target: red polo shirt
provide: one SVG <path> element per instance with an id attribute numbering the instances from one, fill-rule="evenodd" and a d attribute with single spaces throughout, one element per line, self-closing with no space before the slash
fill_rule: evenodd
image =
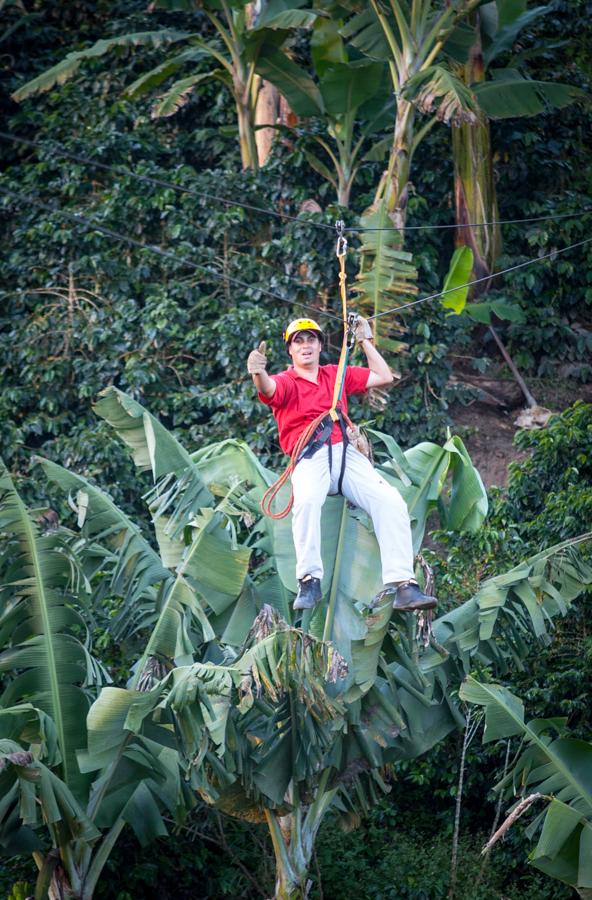
<path id="1" fill-rule="evenodd" d="M 308 425 L 320 414 L 328 411 L 331 407 L 338 365 L 324 365 L 319 367 L 316 384 L 296 374 L 294 367 L 290 366 L 286 371 L 271 376 L 276 384 L 276 391 L 270 399 L 259 393 L 259 399 L 265 404 L 271 407 L 278 426 L 280 446 L 285 453 L 290 455 L 298 439 Z M 341 399 L 341 408 L 347 414 L 347 396 L 365 392 L 370 372 L 368 367 L 348 366 Z M 332 444 L 342 441 L 341 427 L 336 423 L 333 430 L 331 440 Z"/>

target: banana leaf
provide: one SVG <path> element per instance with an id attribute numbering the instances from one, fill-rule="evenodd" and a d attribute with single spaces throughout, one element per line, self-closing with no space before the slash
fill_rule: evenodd
<path id="1" fill-rule="evenodd" d="M 525 117 L 536 115 L 550 108 L 562 108 L 586 96 L 585 92 L 573 86 L 554 82 L 545 82 L 527 79 L 514 69 L 499 69 L 492 72 L 492 80 L 472 86 L 478 104 L 488 117 L 495 118 Z"/>
<path id="2" fill-rule="evenodd" d="M 390 308 L 399 301 L 403 304 L 411 296 L 417 293 L 416 279 L 417 273 L 412 261 L 412 255 L 402 249 L 401 235 L 393 229 L 386 202 L 381 201 L 376 208 L 372 208 L 360 218 L 361 238 L 361 257 L 359 271 L 351 291 L 357 295 L 360 309 L 364 315 L 376 316 Z M 388 326 L 379 317 L 376 321 L 376 338 L 379 345 L 395 352 L 400 348 L 400 343 L 392 340 L 389 329 L 393 326 Z"/>
<path id="3" fill-rule="evenodd" d="M 77 561 L 70 556 L 61 530 L 42 535 L 25 507 L 4 465 L 0 463 L 0 538 L 0 572 L 2 608 L 0 619 L 0 673 L 9 674 L 0 701 L 0 707 L 9 707 L 24 699 L 50 716 L 55 726 L 61 757 L 60 769 L 64 782 L 76 796 L 84 797 L 87 785 L 76 764 L 75 752 L 85 742 L 84 722 L 90 701 L 88 690 L 108 680 L 108 676 L 93 658 L 89 650 L 89 633 L 83 617 L 71 604 L 72 569 Z"/>
<path id="4" fill-rule="evenodd" d="M 59 63 L 44 72 L 17 90 L 12 96 L 15 101 L 20 102 L 33 94 L 50 91 L 56 84 L 62 84 L 72 77 L 84 61 L 101 56 L 118 47 L 131 47 L 148 45 L 154 47 L 185 40 L 190 37 L 189 33 L 172 30 L 163 29 L 159 31 L 140 32 L 117 36 L 109 39 L 102 39 L 86 50 L 71 52 Z"/>
<path id="5" fill-rule="evenodd" d="M 470 279 L 473 266 L 473 252 L 467 245 L 455 249 L 443 286 L 442 306 L 457 314 L 461 313 L 465 308 L 469 289 L 467 285 Z"/>
<path id="6" fill-rule="evenodd" d="M 540 831 L 537 844 L 529 857 L 531 863 L 542 871 L 579 889 L 592 889 L 591 851 L 592 847 L 592 744 L 564 735 L 564 722 L 556 720 L 535 720 L 525 723 L 523 703 L 504 687 L 494 684 L 482 684 L 469 676 L 461 688 L 461 699 L 485 708 L 484 742 L 518 735 L 522 741 L 520 751 L 505 779 L 499 784 L 497 790 L 510 797 L 515 791 L 515 785 L 519 785 L 524 795 L 541 794 L 547 802 L 545 811 L 537 816 L 526 832 L 531 838 Z"/>

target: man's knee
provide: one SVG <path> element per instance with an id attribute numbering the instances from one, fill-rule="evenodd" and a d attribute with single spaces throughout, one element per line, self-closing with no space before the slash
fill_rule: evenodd
<path id="1" fill-rule="evenodd" d="M 407 505 L 398 490 L 390 485 L 384 484 L 383 505 L 389 508 L 394 515 L 401 517 L 409 521 L 409 514 Z"/>

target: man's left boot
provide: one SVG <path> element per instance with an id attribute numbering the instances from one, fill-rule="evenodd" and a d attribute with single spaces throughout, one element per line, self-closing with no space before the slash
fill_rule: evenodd
<path id="1" fill-rule="evenodd" d="M 301 579 L 299 579 L 299 587 L 298 592 L 293 604 L 294 610 L 313 609 L 322 597 L 321 583 L 319 578 L 307 574 Z"/>
<path id="2" fill-rule="evenodd" d="M 392 606 L 395 611 L 413 611 L 434 609 L 437 605 L 437 598 L 424 594 L 415 582 L 408 581 L 399 583 L 389 583 L 385 584 L 383 593 L 394 593 L 395 595 Z"/>

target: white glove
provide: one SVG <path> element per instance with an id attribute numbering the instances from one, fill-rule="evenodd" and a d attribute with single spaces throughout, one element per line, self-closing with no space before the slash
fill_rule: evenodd
<path id="1" fill-rule="evenodd" d="M 366 339 L 373 340 L 373 333 L 369 322 L 361 316 L 357 316 L 355 328 L 355 337 L 357 342 L 360 343 Z"/>
<path id="2" fill-rule="evenodd" d="M 249 374 L 254 375 L 260 374 L 266 371 L 267 361 L 266 354 L 266 342 L 261 342 L 258 349 L 254 350 L 249 354 L 247 362 L 247 367 Z"/>

